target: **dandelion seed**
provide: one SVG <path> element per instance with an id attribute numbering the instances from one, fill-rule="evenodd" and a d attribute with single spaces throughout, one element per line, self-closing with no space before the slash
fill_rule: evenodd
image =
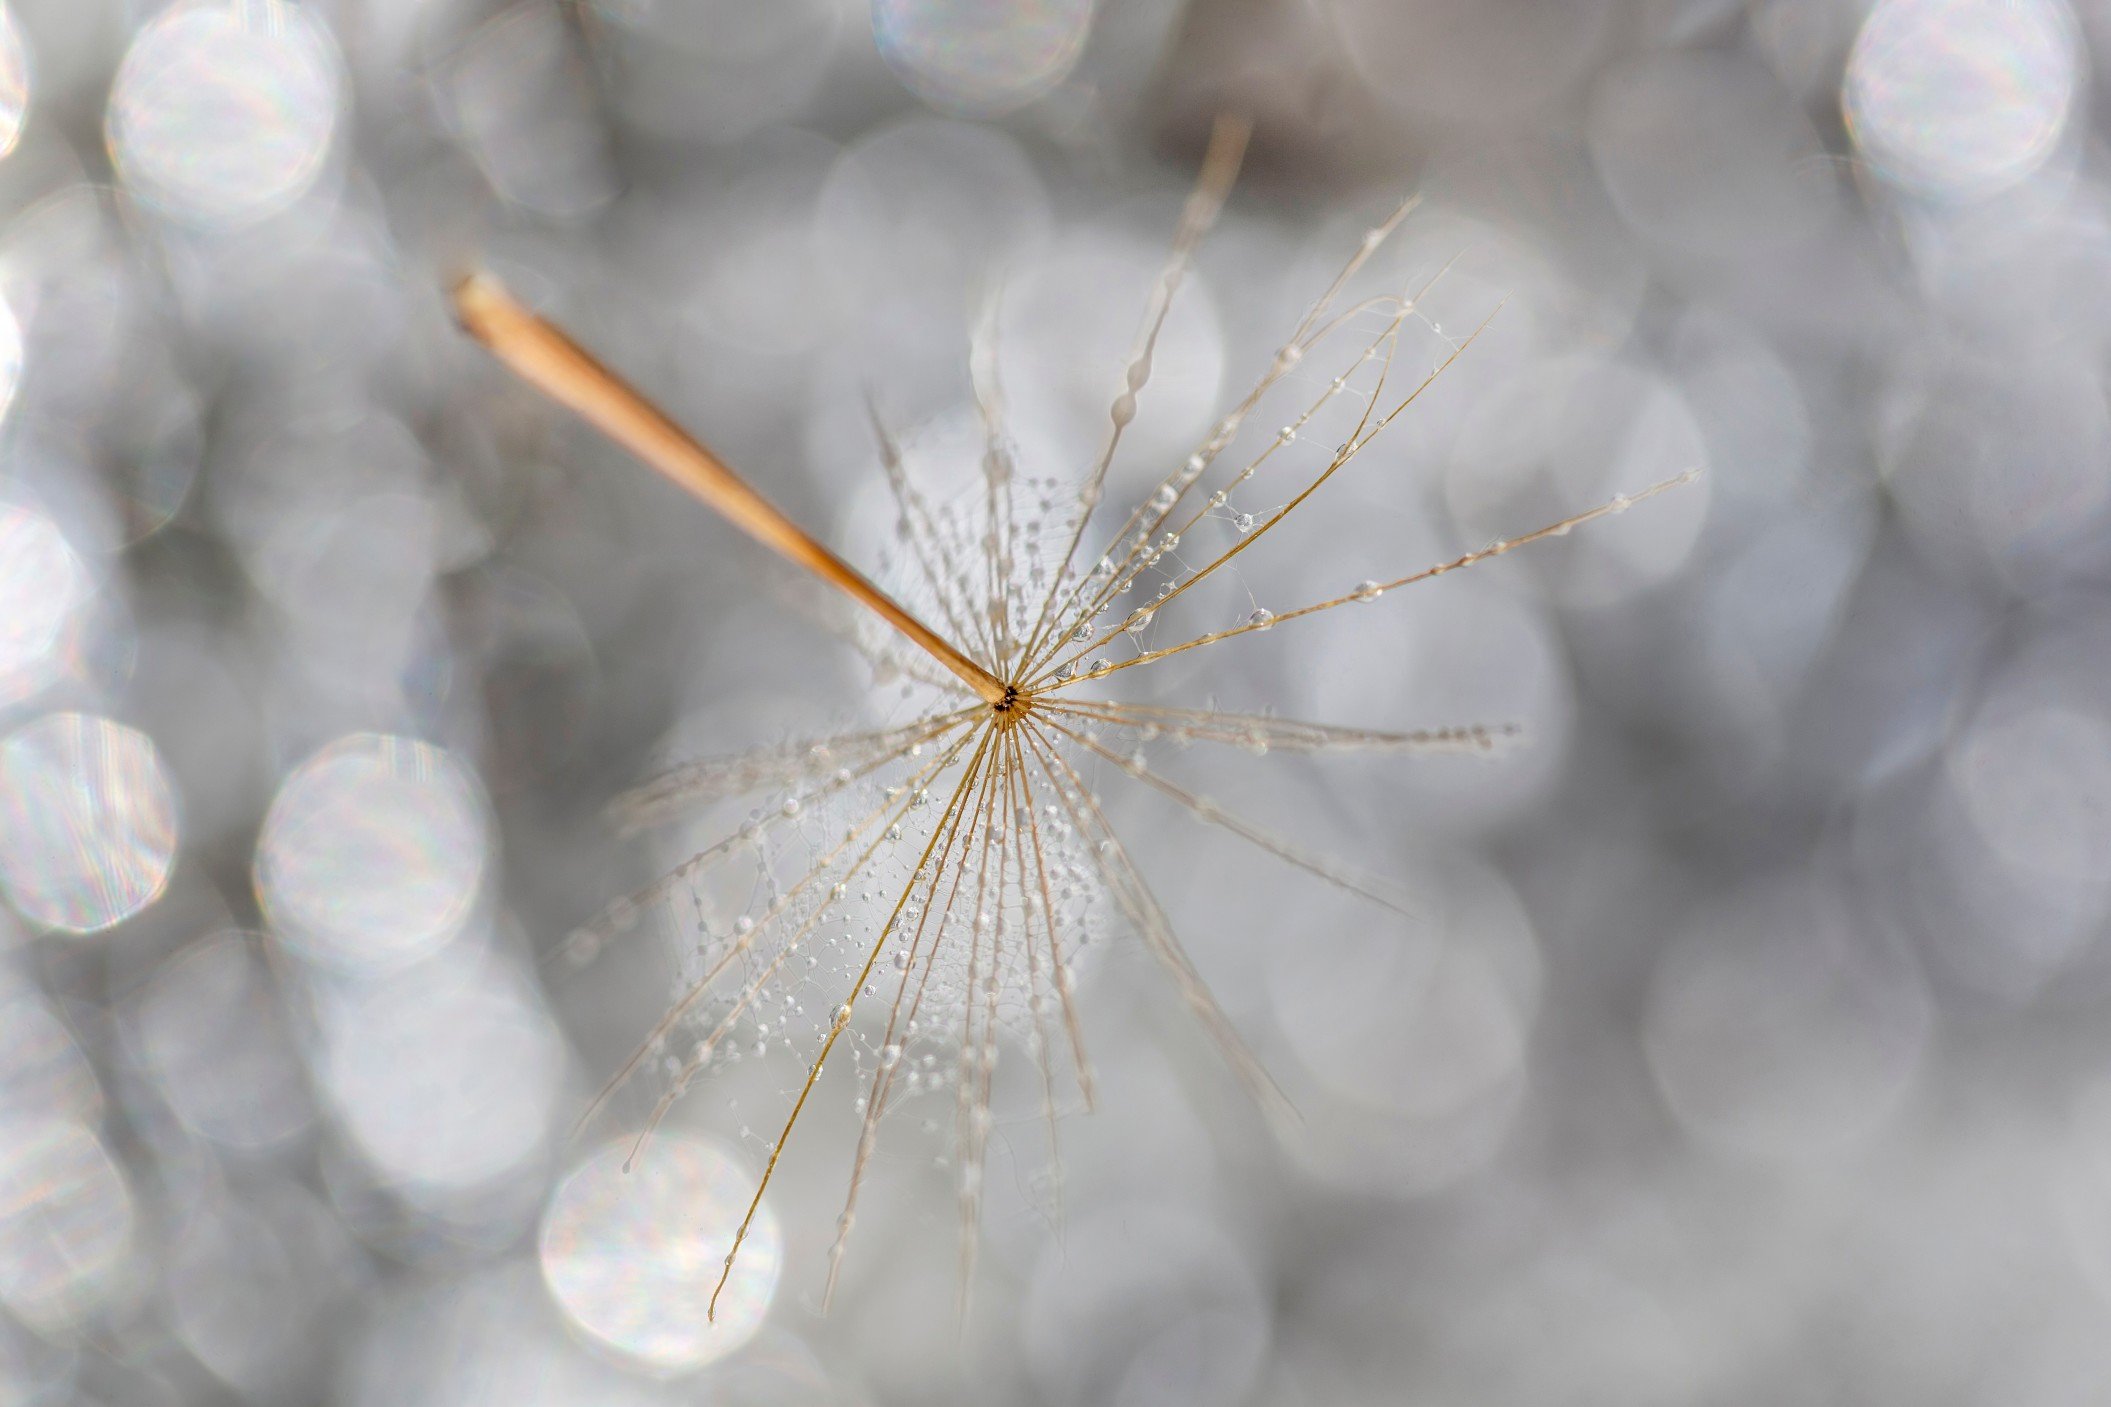
<path id="1" fill-rule="evenodd" d="M 1176 622 L 1182 597 L 1273 535 L 1476 340 L 1469 332 L 1432 372 L 1399 386 L 1403 328 L 1415 299 L 1343 304 L 1343 292 L 1413 205 L 1374 229 L 1284 342 L 1255 387 L 1117 524 L 1097 512 L 1118 447 L 1148 385 L 1162 325 L 1196 247 L 1223 204 L 1245 143 L 1245 125 L 1226 121 L 1216 130 L 1110 406 L 1099 453 L 1071 493 L 1011 471 L 993 359 L 980 347 L 970 356 L 989 469 L 973 506 L 935 505 L 916 489 L 903 448 L 872 415 L 904 539 L 905 607 L 784 516 L 755 489 L 562 333 L 480 275 L 455 292 L 463 324 L 524 379 L 589 421 L 748 534 L 858 603 L 870 619 L 861 643 L 919 706 L 897 727 L 679 767 L 619 800 L 615 814 L 628 827 L 662 824 L 704 804 L 777 791 L 786 799 L 612 908 L 586 930 L 596 947 L 686 885 L 759 895 L 720 938 L 705 936 L 694 977 L 586 1111 L 586 1120 L 687 1031 L 689 1052 L 644 1127 L 647 1136 L 711 1059 L 760 1058 L 779 1043 L 804 1061 L 751 1199 L 724 1263 L 733 1266 L 788 1141 L 838 1042 L 849 1040 L 861 1081 L 860 1129 L 827 1276 L 832 1295 L 884 1116 L 926 1093 L 953 1097 L 964 1288 L 971 1279 L 1001 1031 L 1021 1028 L 1036 1059 L 1049 1144 L 1065 1084 L 1089 1107 L 1097 1089 L 1076 1007 L 1078 961 L 1115 928 L 1138 937 L 1244 1085 L 1273 1111 L 1283 1100 L 1195 970 L 1170 920 L 1110 824 L 1088 775 L 1099 764 L 1175 803 L 1196 819 L 1365 900 L 1398 907 L 1383 886 L 1188 791 L 1153 770 L 1147 745 L 1161 738 L 1268 753 L 1485 754 L 1501 731 L 1471 726 L 1396 732 L 1085 696 L 1077 686 L 1357 602 L 1559 535 L 1684 481 L 1686 475 L 1460 557 L 1291 610 L 1254 609 L 1241 625 L 1185 636 L 1115 661 L 1097 651 L 1111 639 Z M 1180 562 L 1172 549 L 1352 380 L 1361 415 L 1342 447 L 1266 518 L 1236 514 L 1237 540 L 1199 563 Z M 1221 460 L 1249 416 L 1302 365 L 1331 356 L 1348 365 L 1254 460 Z M 1148 569 L 1167 576 L 1148 608 L 1106 616 Z M 825 806 L 835 840 L 823 848 L 794 821 Z M 1355 318 L 1378 312 L 1382 326 L 1358 347 L 1336 350 Z M 817 995 L 820 950 L 842 985 Z M 1188 499 L 1214 464 L 1221 477 Z M 1109 545 L 1088 554 L 1088 533 Z"/>

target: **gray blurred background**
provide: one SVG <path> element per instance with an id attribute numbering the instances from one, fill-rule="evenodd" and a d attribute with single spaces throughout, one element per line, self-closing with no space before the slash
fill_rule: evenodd
<path id="1" fill-rule="evenodd" d="M 0 1403 L 1292 1403 L 2087 1403 L 2111 1394 L 2111 409 L 2111 204 L 2093 95 L 2111 52 L 2111 14 L 2088 0 L 407 0 L 13 0 L 0 13 Z M 1390 268 L 1457 257 L 1427 310 L 1455 338 L 1503 303 L 1486 335 L 1249 576 L 1280 607 L 1406 571 L 1699 465 L 1703 481 L 1560 543 L 1149 672 L 1135 696 L 1385 727 L 1518 722 L 1529 740 L 1497 761 L 1189 758 L 1227 802 L 1417 896 L 1398 920 L 1107 788 L 1196 959 L 1305 1117 L 1281 1138 L 1252 1110 L 1143 957 L 1111 955 L 1082 990 L 1104 1104 L 1065 1123 L 1061 1224 L 1034 1159 L 996 1157 L 972 1313 L 954 1316 L 956 1229 L 940 1136 L 890 1128 L 832 1314 L 816 1305 L 855 1124 L 843 1089 L 800 1126 L 723 1323 L 702 1323 L 692 1230 L 738 1212 L 805 1056 L 789 1051 L 703 1082 L 636 1175 L 613 1172 L 639 1107 L 571 1142 L 577 1111 L 663 1009 L 672 967 L 647 930 L 584 966 L 559 960 L 572 927 L 675 856 L 612 836 L 600 808 L 660 761 L 865 724 L 872 673 L 790 572 L 514 385 L 452 327 L 443 290 L 479 263 L 573 327 L 823 536 L 871 563 L 890 532 L 863 395 L 884 404 L 942 490 L 972 480 L 965 348 L 981 309 L 999 298 L 1012 434 L 1045 473 L 1082 472 L 1212 117 L 1256 119 L 1246 176 L 1181 296 L 1118 485 L 1146 484 L 1206 433 L 1376 217 L 1420 191 Z"/>

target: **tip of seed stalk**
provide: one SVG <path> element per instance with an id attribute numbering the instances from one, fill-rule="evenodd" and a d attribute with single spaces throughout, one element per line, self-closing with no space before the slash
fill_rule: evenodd
<path id="1" fill-rule="evenodd" d="M 457 323 L 473 336 L 483 340 L 495 314 L 513 302 L 498 278 L 480 269 L 471 271 L 454 280 L 450 288 L 450 301 Z"/>

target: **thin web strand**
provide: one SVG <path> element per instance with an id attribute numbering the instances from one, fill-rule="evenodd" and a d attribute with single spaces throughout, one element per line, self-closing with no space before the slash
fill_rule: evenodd
<path id="1" fill-rule="evenodd" d="M 1623 511 L 1635 504 L 1698 479 L 1701 470 L 1692 469 L 1631 495 L 1620 495 L 1605 503 L 1514 538 L 1502 539 L 1488 546 L 1397 579 L 1358 588 L 1346 594 L 1278 614 L 1262 622 L 1251 622 L 1206 634 L 1177 645 L 1151 650 L 1074 681 L 1096 680 L 1131 667 L 1150 664 L 1184 652 L 1343 606 L 1368 601 L 1373 592 L 1383 594 L 1455 571 L 1469 568 L 1538 542 L 1566 535 L 1575 528 Z M 1067 687 L 1072 681 L 1059 681 L 1037 690 L 1044 694 Z"/>
<path id="2" fill-rule="evenodd" d="M 1428 756 L 1491 755 L 1523 733 L 1517 724 L 1463 725 L 1406 732 L 1394 732 L 1308 722 L 1279 716 L 1093 700 L 1041 699 L 1037 707 L 1137 731 L 1147 738 L 1160 735 L 1178 743 L 1203 742 L 1239 748 L 1255 753 L 1278 752 L 1320 755 L 1341 753 Z"/>
<path id="3" fill-rule="evenodd" d="M 1220 828 L 1292 866 L 1305 871 L 1333 887 L 1404 917 L 1414 918 L 1417 912 L 1402 900 L 1383 894 L 1371 878 L 1360 876 L 1224 810 L 1218 803 L 1181 787 L 1147 768 L 1139 758 L 1123 758 L 1088 736 L 1048 716 L 1050 710 L 1043 709 L 1040 722 L 1167 797 L 1206 824 Z"/>
<path id="4" fill-rule="evenodd" d="M 876 1147 L 879 1123 L 885 1111 L 905 1051 L 899 1038 L 904 1017 L 902 1006 L 911 978 L 918 975 L 918 956 L 926 957 L 906 1019 L 913 1025 L 937 957 L 954 913 L 966 866 L 951 861 L 964 819 L 973 813 L 961 808 L 946 817 L 940 826 L 949 833 L 927 877 L 919 872 L 914 882 L 927 884 L 890 1006 L 880 1054 L 868 1091 L 845 1201 L 829 1256 L 829 1269 L 823 1295 L 824 1308 L 832 1302 L 854 1221 L 859 1193 L 867 1165 Z M 938 892 L 950 873 L 951 881 L 943 906 L 938 901 Z M 927 951 L 923 942 L 935 916 L 937 924 Z"/>
<path id="5" fill-rule="evenodd" d="M 1321 479 L 1346 463 L 1374 438 L 1369 425 L 1397 352 L 1399 331 L 1409 315 L 1417 315 L 1421 300 L 1452 268 L 1455 258 L 1437 270 L 1413 295 L 1403 300 L 1395 294 L 1367 300 L 1328 328 L 1332 330 L 1357 310 L 1391 305 L 1389 321 L 1361 350 L 1357 358 L 1344 373 L 1331 380 L 1318 398 L 1307 405 L 1289 425 L 1287 433 L 1273 438 L 1228 480 L 1214 490 L 1182 525 L 1172 530 L 1175 541 L 1184 540 L 1208 514 L 1228 501 L 1231 493 L 1251 480 L 1261 468 L 1310 424 L 1335 398 L 1352 390 L 1350 378 L 1385 348 L 1378 381 L 1367 395 L 1366 404 L 1347 440 L 1334 455 Z M 1141 575 L 1163 559 L 1164 551 L 1151 551 L 1151 545 L 1191 488 L 1207 470 L 1202 469 L 1176 489 L 1174 499 L 1147 532 L 1137 535 L 1118 567 L 1090 603 L 1074 614 L 1082 629 L 1120 594 L 1132 588 Z M 1181 594 L 1192 581 L 1174 588 L 1121 621 L 1103 628 L 1080 647 L 1080 657 L 1110 642 L 1139 615 L 1154 615 Z M 1060 650 L 1069 632 L 1057 631 L 1050 636 L 1050 648 L 1022 672 L 1031 679 Z M 1244 547 L 1238 544 L 1196 574 L 1197 581 Z M 1118 534 L 1110 547 L 1118 547 L 1124 534 Z M 1272 387 L 1275 377 L 1273 370 L 1264 385 Z M 1286 366 L 1279 352 L 1276 367 Z M 1260 529 L 1260 533 L 1273 524 L 1273 517 Z M 1244 537 L 1240 544 L 1251 543 L 1252 537 Z M 1067 605 L 1064 618 L 1072 618 Z"/>
<path id="6" fill-rule="evenodd" d="M 942 755 L 910 781 L 898 806 L 891 798 L 847 831 L 843 839 L 784 893 L 745 934 L 740 935 L 705 973 L 686 990 L 591 1101 L 578 1120 L 575 1131 L 589 1126 L 659 1047 L 668 1034 L 705 998 L 719 977 L 766 935 L 773 924 L 796 902 L 800 894 L 826 872 L 884 817 L 891 824 L 905 814 L 916 788 L 942 772 L 955 759 L 973 734 L 965 733 Z M 885 837 L 885 827 L 881 827 L 880 836 L 866 852 L 869 857 Z"/>
<path id="7" fill-rule="evenodd" d="M 790 1134 L 795 1127 L 830 1051 L 846 1026 L 862 990 L 938 841 L 938 833 L 935 829 L 873 945 L 842 1006 L 838 1009 L 777 1140 L 773 1142 L 762 1176 L 744 1214 L 707 1307 L 707 1320 L 715 1320 L 715 1309 Z M 977 748 L 947 804 L 948 811 L 959 806 L 984 765 L 992 729 L 983 728 Z"/>
<path id="8" fill-rule="evenodd" d="M 1251 126 L 1244 119 L 1220 118 L 1213 128 L 1197 181 L 1184 207 L 1169 254 L 1148 297 L 1143 327 L 1124 373 L 1124 388 L 1109 407 L 1110 427 L 1101 455 L 1078 495 L 1077 522 L 1028 635 L 1027 652 L 1030 656 L 1039 646 L 1060 589 L 1069 576 L 1088 523 L 1103 491 L 1104 483 L 1124 433 L 1136 413 L 1137 397 L 1150 378 L 1158 338 L 1195 250 L 1220 213 L 1242 161 Z"/>
<path id="9" fill-rule="evenodd" d="M 1496 314 L 1492 313 L 1375 426 L 1367 429 L 1360 422 L 1357 434 L 1306 487 L 1220 555 L 1192 572 L 1165 597 L 1161 607 L 1174 601 L 1265 538 L 1347 464 L 1355 459 L 1364 447 L 1420 397 L 1484 332 Z M 1073 668 L 1091 650 L 1089 646 L 1037 675 L 1028 687 L 1036 687 L 1067 665 Z M 1109 667 L 1114 669 L 1140 662 L 1137 658 Z M 1102 677 L 1109 670 L 1095 670 L 1091 677 Z M 1385 373 L 1381 371 L 1381 387 Z"/>
<path id="10" fill-rule="evenodd" d="M 1055 918 L 1055 904 L 1038 823 L 1028 826 L 1038 887 L 1041 895 L 1049 949 L 1050 969 L 1072 1055 L 1080 1095 L 1088 1112 L 1096 1106 L 1096 1083 L 1083 1040 L 1081 1020 L 1076 1009 Z M 1037 813 L 1031 775 L 1024 765 L 1024 752 L 1016 731 L 1012 741 L 1015 757 L 1019 760 L 1018 777 L 1029 817 Z"/>
<path id="11" fill-rule="evenodd" d="M 1029 720 L 1021 724 L 1036 761 L 1066 813 L 1088 842 L 1086 850 L 1111 896 L 1146 943 L 1237 1077 L 1260 1106 L 1279 1119 L 1294 1118 L 1289 1102 L 1223 1011 L 1187 955 L 1166 915 L 1079 775 L 1037 725 Z"/>
<path id="12" fill-rule="evenodd" d="M 979 639 L 993 668 L 995 662 L 988 630 L 978 630 L 972 619 L 971 601 L 957 597 L 966 578 L 964 569 L 953 559 L 947 536 L 939 527 L 927 501 L 910 478 L 899 442 L 886 424 L 875 401 L 868 392 L 866 406 L 887 483 L 896 504 L 910 556 L 954 635 L 968 649 Z"/>
<path id="13" fill-rule="evenodd" d="M 1159 518 L 1160 527 L 1238 433 L 1259 403 L 1303 358 L 1309 345 L 1314 345 L 1365 310 L 1396 301 L 1393 295 L 1384 295 L 1352 305 L 1321 327 L 1315 327 L 1344 288 L 1420 202 L 1419 194 L 1400 203 L 1383 223 L 1367 232 L 1356 253 L 1352 255 L 1326 291 L 1309 308 L 1289 338 L 1278 349 L 1269 368 L 1230 411 L 1225 414 L 1197 451 L 1161 481 L 1152 498 L 1172 487 L 1176 497 Z M 1075 609 L 1090 578 L 1090 573 L 1076 577 L 1070 596 L 1056 616 L 1058 620 L 1095 617 L 1108 599 L 1104 594 L 1094 609 L 1080 613 Z M 1138 529 L 1152 502 L 1149 498 L 1132 510 L 1122 528 L 1110 540 L 1114 546 Z M 1048 641 L 1036 641 L 1035 651 L 1046 648 Z M 1060 632 L 1051 638 L 1060 642 Z"/>

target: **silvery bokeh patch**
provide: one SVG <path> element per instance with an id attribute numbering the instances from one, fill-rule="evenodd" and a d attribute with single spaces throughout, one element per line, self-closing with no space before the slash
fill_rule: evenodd
<path id="1" fill-rule="evenodd" d="M 2101 115 L 2111 18 L 2084 0 L 770 0 L 12 0 L 0 5 L 0 1403 L 1296 1403 L 2093 1402 L 2111 1369 L 2111 217 Z M 1251 1107 L 1144 955 L 1112 945 L 1080 977 L 1099 1107 L 1061 1121 L 1058 1183 L 1034 1111 L 992 1136 L 981 1259 L 962 1321 L 944 1121 L 888 1129 L 831 1313 L 817 1303 L 858 1124 L 850 1084 L 820 1083 L 712 1325 L 701 1304 L 811 1053 L 785 1040 L 699 1078 L 626 1174 L 652 1090 L 574 1135 L 579 1111 L 664 1010 L 684 954 L 650 923 L 582 954 L 580 923 L 682 855 L 612 829 L 607 800 L 669 760 L 885 724 L 890 693 L 807 583 L 510 381 L 452 325 L 445 290 L 484 266 L 626 371 L 818 534 L 868 565 L 899 551 L 867 403 L 881 407 L 934 496 L 975 484 L 969 339 L 991 335 L 1015 454 L 1036 477 L 1084 472 L 1213 116 L 1255 118 L 1245 177 L 1178 299 L 1110 492 L 1140 493 L 1209 431 L 1375 220 L 1418 191 L 1389 270 L 1445 269 L 1421 308 L 1432 338 L 1487 331 L 1209 607 L 1230 622 L 1408 572 L 1696 467 L 1699 483 L 1530 551 L 1241 641 L 1149 681 L 1165 700 L 1383 728 L 1515 723 L 1524 739 L 1495 760 L 1190 757 L 1186 774 L 1309 849 L 1399 886 L 1411 912 L 1378 910 L 1111 784 L 1107 801 L 1207 979 L 1303 1116 L 1278 1133 Z"/>

